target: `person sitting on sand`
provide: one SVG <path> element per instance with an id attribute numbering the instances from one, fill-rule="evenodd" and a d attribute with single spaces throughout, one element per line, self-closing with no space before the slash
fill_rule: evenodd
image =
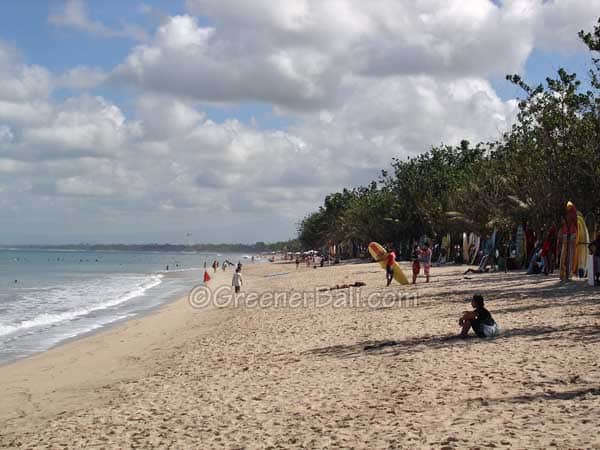
<path id="1" fill-rule="evenodd" d="M 488 259 L 489 259 L 488 255 L 483 255 L 479 265 L 477 269 L 473 269 L 471 268 L 467 269 L 464 273 L 464 275 L 466 275 L 470 273 L 487 273 L 491 270 L 488 266 Z"/>
<path id="2" fill-rule="evenodd" d="M 482 296 L 478 294 L 474 294 L 471 303 L 474 310 L 464 312 L 458 323 L 462 328 L 460 335 L 462 337 L 466 337 L 471 327 L 478 337 L 492 337 L 497 335 L 498 331 L 498 327 L 491 314 L 484 306 L 484 300 Z"/>
<path id="3" fill-rule="evenodd" d="M 528 275 L 535 274 L 539 274 L 545 270 L 544 265 L 544 260 L 542 256 L 542 248 L 538 246 L 534 251 L 533 255 L 529 264 L 527 272 Z"/>

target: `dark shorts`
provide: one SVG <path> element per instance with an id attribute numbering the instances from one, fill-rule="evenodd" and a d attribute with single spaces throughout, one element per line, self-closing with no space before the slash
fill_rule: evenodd
<path id="1" fill-rule="evenodd" d="M 393 266 L 388 266 L 387 265 L 386 270 L 387 275 L 392 276 L 393 276 L 394 270 L 393 271 Z"/>
<path id="2" fill-rule="evenodd" d="M 240 286 L 236 286 L 234 287 L 235 289 L 235 293 L 239 293 L 240 291 Z"/>
<path id="3" fill-rule="evenodd" d="M 485 337 L 483 329 L 483 322 L 479 320 L 475 319 L 471 321 L 471 327 L 475 333 L 478 337 Z"/>

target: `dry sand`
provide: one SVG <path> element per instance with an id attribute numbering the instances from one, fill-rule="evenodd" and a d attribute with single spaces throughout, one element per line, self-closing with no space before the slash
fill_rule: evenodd
<path id="1" fill-rule="evenodd" d="M 305 305 L 295 296 L 296 307 L 271 306 L 192 308 L 184 298 L 153 314 L 0 368 L 0 447 L 101 447 L 254 448 L 258 447 L 453 448 L 513 447 L 517 448 L 572 447 L 600 447 L 600 292 L 577 281 L 561 287 L 555 277 L 529 276 L 519 273 L 462 276 L 462 267 L 433 268 L 430 284 L 384 287 L 384 273 L 375 263 L 311 269 L 280 264 L 265 264 L 244 268 L 245 292 L 307 293 Z M 459 330 L 456 321 L 461 311 L 470 308 L 465 298 L 479 291 L 488 299 L 487 306 L 501 326 L 501 335 L 493 339 L 452 339 Z M 352 306 L 333 305 L 323 294 L 315 301 L 314 287 L 362 281 L 368 285 L 358 290 L 331 291 L 339 304 L 344 294 Z M 230 283 L 230 274 L 218 274 L 210 284 L 213 288 Z M 378 304 L 375 295 L 395 295 Z M 409 299 L 397 300 L 405 292 Z"/>

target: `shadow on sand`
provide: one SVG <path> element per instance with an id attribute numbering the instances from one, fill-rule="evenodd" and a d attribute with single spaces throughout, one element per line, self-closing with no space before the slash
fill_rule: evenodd
<path id="1" fill-rule="evenodd" d="M 547 340 L 554 340 L 556 335 L 579 342 L 592 343 L 600 342 L 600 327 L 591 325 L 570 327 L 569 326 L 553 327 L 548 326 L 544 327 L 516 328 L 503 331 L 499 336 L 489 339 L 477 338 L 471 335 L 467 338 L 461 338 L 456 335 L 430 336 L 419 336 L 402 340 L 365 341 L 347 345 L 337 345 L 313 349 L 304 353 L 325 357 L 350 358 L 373 355 L 378 355 L 390 357 L 418 352 L 448 348 L 457 345 L 463 345 L 471 343 L 476 343 L 486 345 L 492 344 L 518 337 L 527 337 L 534 341 Z"/>

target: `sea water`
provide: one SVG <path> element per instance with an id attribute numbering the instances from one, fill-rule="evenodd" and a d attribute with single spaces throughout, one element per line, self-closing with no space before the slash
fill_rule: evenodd
<path id="1" fill-rule="evenodd" d="M 52 251 L 9 249 L 0 249 L 0 363 L 19 359 L 48 349 L 63 341 L 80 336 L 114 323 L 146 312 L 166 302 L 180 297 L 202 281 L 205 261 L 210 268 L 213 260 L 237 262 L 246 262 L 241 255 L 231 254 L 104 251 Z"/>

